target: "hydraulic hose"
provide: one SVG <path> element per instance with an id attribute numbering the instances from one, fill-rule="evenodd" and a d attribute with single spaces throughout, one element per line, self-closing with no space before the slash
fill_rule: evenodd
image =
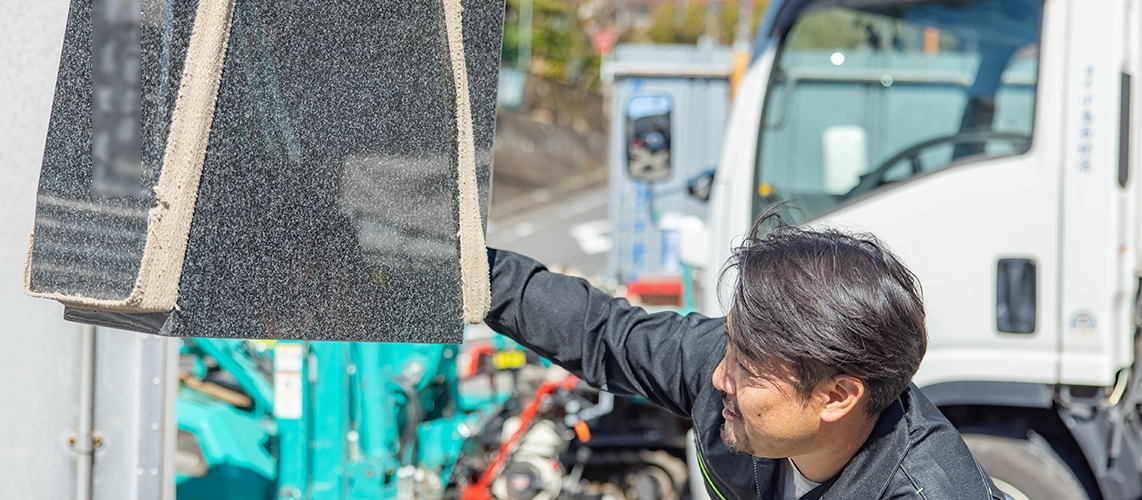
<path id="1" fill-rule="evenodd" d="M 408 461 L 410 465 L 417 465 L 418 459 L 418 436 L 417 425 L 423 416 L 423 412 L 418 395 L 414 386 L 408 381 L 402 377 L 392 379 L 402 390 L 406 397 L 405 414 L 405 423 L 400 434 L 400 443 L 398 453 L 399 459 L 403 464 L 407 445 L 411 444 L 411 456 Z"/>

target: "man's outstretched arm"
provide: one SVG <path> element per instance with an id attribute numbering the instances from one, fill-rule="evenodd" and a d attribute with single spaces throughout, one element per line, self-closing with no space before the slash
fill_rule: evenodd
<path id="1" fill-rule="evenodd" d="M 506 335 L 569 370 L 591 385 L 616 393 L 640 395 L 676 414 L 688 416 L 699 392 L 712 390 L 710 376 L 724 353 L 726 340 L 724 321 L 695 314 L 684 316 L 669 312 L 651 314 L 594 288 L 584 280 L 549 272 L 535 260 L 507 251 L 490 250 L 492 303 L 486 322 L 493 330 Z"/>

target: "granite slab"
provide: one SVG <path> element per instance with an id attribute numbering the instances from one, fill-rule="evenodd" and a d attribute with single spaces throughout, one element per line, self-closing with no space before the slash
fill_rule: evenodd
<path id="1" fill-rule="evenodd" d="M 72 0 L 41 176 L 35 228 L 25 286 L 30 293 L 59 300 L 75 311 L 68 319 L 113 324 L 178 336 L 459 343 L 464 321 L 478 321 L 479 303 L 474 301 L 472 255 L 484 256 L 482 233 L 487 211 L 504 2 L 471 0 L 406 1 L 152 0 Z M 200 55 L 206 20 L 228 13 L 227 23 L 212 22 L 221 72 L 211 88 Z M 176 217 L 162 210 L 184 202 L 190 215 L 183 239 L 155 239 Z M 189 198 L 174 196 L 171 180 L 186 165 L 199 166 Z M 178 294 L 169 308 L 147 287 L 165 281 Z M 188 122 L 188 102 L 210 102 L 208 119 Z M 129 11 L 131 1 L 138 3 L 136 19 L 106 14 Z M 185 244 L 185 252 L 170 251 L 155 241 Z M 168 250 L 169 259 L 149 260 L 156 248 Z M 206 89 L 199 101 L 187 99 L 190 88 Z M 205 145 L 194 162 L 194 133 Z M 116 53 L 110 68 L 97 54 Z M 210 12 L 206 1 L 228 6 Z M 138 127 L 135 142 L 123 130 Z M 463 54 L 462 65 L 451 54 Z"/>

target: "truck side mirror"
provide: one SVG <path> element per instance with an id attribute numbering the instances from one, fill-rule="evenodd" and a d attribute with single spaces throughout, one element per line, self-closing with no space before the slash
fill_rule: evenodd
<path id="1" fill-rule="evenodd" d="M 673 106 L 671 98 L 665 95 L 639 95 L 631 98 L 626 105 L 627 133 L 627 146 L 628 172 L 632 179 L 645 182 L 655 182 L 667 179 L 672 172 L 671 157 L 671 111 Z"/>
<path id="2" fill-rule="evenodd" d="M 687 186 L 687 190 L 690 195 L 699 200 L 704 202 L 708 202 L 711 194 L 715 174 L 715 170 L 711 169 L 704 172 L 689 181 Z"/>

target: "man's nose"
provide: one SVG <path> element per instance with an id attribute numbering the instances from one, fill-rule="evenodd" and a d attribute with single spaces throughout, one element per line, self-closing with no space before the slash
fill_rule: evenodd
<path id="1" fill-rule="evenodd" d="M 730 393 L 729 386 L 732 385 L 727 383 L 725 375 L 725 359 L 723 359 L 716 368 L 712 376 L 712 381 L 715 388 L 724 393 Z"/>

